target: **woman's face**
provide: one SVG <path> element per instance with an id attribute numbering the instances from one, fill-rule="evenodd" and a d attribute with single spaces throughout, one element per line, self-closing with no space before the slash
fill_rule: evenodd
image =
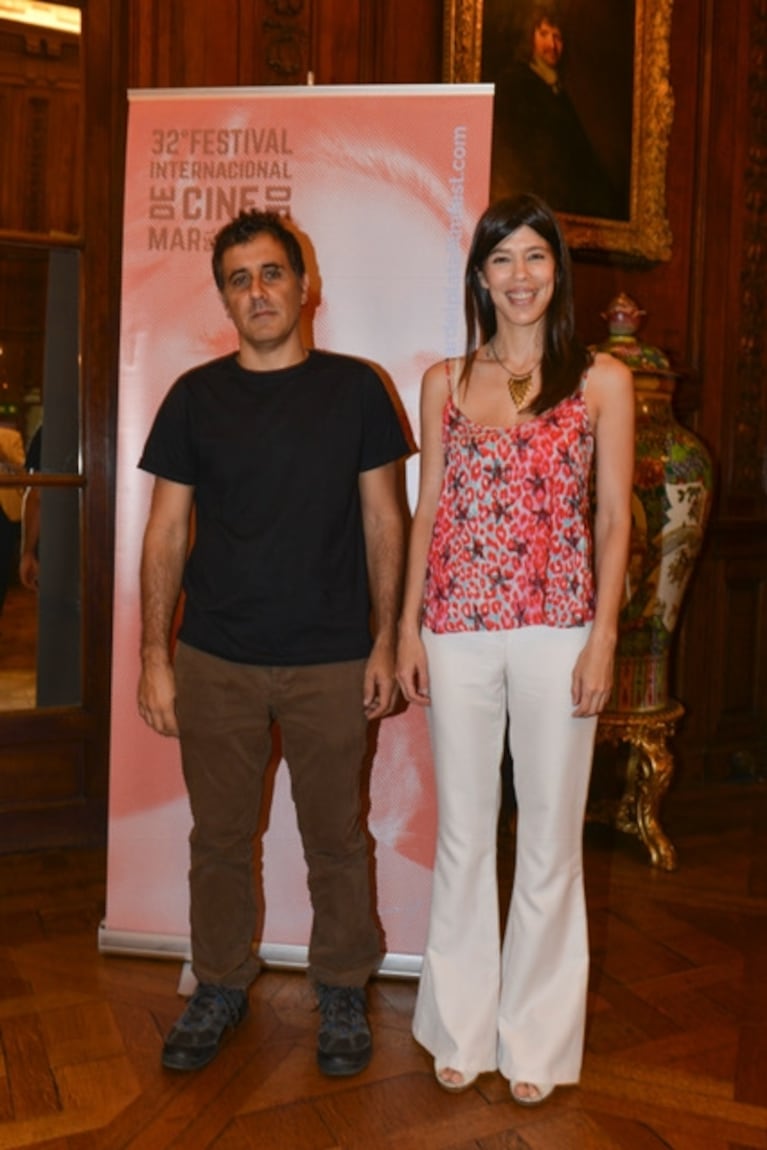
<path id="1" fill-rule="evenodd" d="M 485 261 L 479 274 L 480 283 L 487 289 L 497 313 L 513 323 L 525 325 L 536 323 L 542 319 L 553 297 L 557 271 L 555 258 L 549 243 L 529 226 L 525 225 L 507 235 L 492 251 Z"/>

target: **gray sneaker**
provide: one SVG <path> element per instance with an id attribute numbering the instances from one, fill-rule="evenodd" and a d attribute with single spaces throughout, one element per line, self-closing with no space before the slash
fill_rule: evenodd
<path id="1" fill-rule="evenodd" d="M 189 1000 L 186 1008 L 167 1036 L 163 1047 L 162 1065 L 168 1069 L 188 1071 L 200 1069 L 214 1059 L 227 1032 L 233 1030 L 246 1016 L 248 1009 L 247 991 L 210 984 L 200 984 Z"/>
<path id="2" fill-rule="evenodd" d="M 366 1016 L 366 1000 L 364 987 L 340 987 L 317 983 L 316 989 L 321 1017 L 317 1049 L 317 1060 L 319 1068 L 324 1074 L 331 1076 L 347 1076 L 357 1074 L 369 1064 L 372 1053 L 372 1039 Z"/>

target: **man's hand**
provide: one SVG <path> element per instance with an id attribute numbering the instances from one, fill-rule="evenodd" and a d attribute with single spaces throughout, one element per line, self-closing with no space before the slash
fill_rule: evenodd
<path id="1" fill-rule="evenodd" d="M 374 645 L 366 666 L 364 682 L 363 708 L 368 719 L 373 720 L 383 717 L 393 710 L 398 695 L 398 688 L 395 676 L 395 662 L 393 644 L 378 640 Z"/>
<path id="2" fill-rule="evenodd" d="M 25 552 L 20 556 L 19 571 L 19 577 L 23 586 L 29 590 L 35 591 L 38 589 L 39 575 L 39 562 L 37 556 L 32 552 Z"/>
<path id="3" fill-rule="evenodd" d="M 150 727 L 162 735 L 178 737 L 179 732 L 175 709 L 175 678 L 172 666 L 168 659 L 145 662 L 140 679 L 138 691 L 138 706 L 139 714 Z"/>

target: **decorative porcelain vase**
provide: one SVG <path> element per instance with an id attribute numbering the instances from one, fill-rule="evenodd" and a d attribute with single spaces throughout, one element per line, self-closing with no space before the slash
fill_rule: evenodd
<path id="1" fill-rule="evenodd" d="M 698 438 L 675 419 L 671 403 L 677 377 L 662 350 L 638 341 L 636 334 L 645 313 L 623 293 L 613 300 L 604 316 L 608 323 L 609 339 L 598 347 L 625 362 L 634 375 L 636 402 L 635 472 L 632 499 L 632 540 L 620 625 L 614 689 L 608 710 L 619 712 L 649 712 L 662 709 L 669 704 L 669 658 L 672 639 L 684 596 L 701 547 L 711 501 L 713 480 L 711 457 Z"/>

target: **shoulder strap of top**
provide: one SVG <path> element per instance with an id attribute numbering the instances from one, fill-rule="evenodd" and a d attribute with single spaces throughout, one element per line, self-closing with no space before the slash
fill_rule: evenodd
<path id="1" fill-rule="evenodd" d="M 448 390 L 451 400 L 455 403 L 457 399 L 457 392 L 460 375 L 460 360 L 455 358 L 445 360 L 445 367 Z"/>

